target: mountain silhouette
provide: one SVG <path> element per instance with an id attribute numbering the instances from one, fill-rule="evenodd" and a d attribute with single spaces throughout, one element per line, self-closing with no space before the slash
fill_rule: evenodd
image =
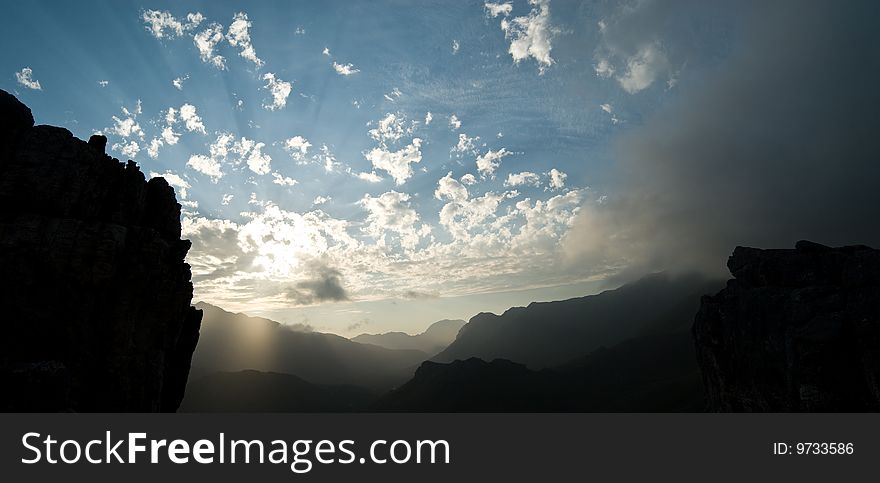
<path id="1" fill-rule="evenodd" d="M 688 330 L 699 305 L 700 295 L 716 292 L 723 284 L 697 275 L 672 276 L 660 273 L 650 275 L 614 290 L 610 290 L 594 295 L 553 302 L 532 303 L 525 307 L 512 308 L 499 315 L 484 313 L 474 316 L 460 331 L 455 341 L 447 348 L 430 359 L 436 362 L 450 362 L 474 357 L 485 360 L 506 359 L 522 363 L 533 369 L 539 369 L 557 366 L 590 353 L 602 346 L 610 347 L 630 338 L 651 333 L 669 333 Z"/>
<path id="2" fill-rule="evenodd" d="M 737 247 L 727 262 L 733 277 L 717 295 L 704 297 L 692 328 L 708 397 L 709 409 L 713 411 L 762 412 L 880 411 L 880 251 L 866 246 L 847 246 L 835 248 L 801 240 L 793 249 L 763 249 Z"/>
<path id="3" fill-rule="evenodd" d="M 193 356 L 193 377 L 197 378 L 216 372 L 235 372 L 248 369 L 294 375 L 314 384 L 335 385 L 354 385 L 376 390 L 386 390 L 405 381 L 411 377 L 418 364 L 427 358 L 427 353 L 413 350 L 392 350 L 377 346 L 357 343 L 336 335 L 311 331 L 301 326 L 288 326 L 263 318 L 228 312 L 215 306 L 200 301 L 196 306 L 204 312 L 200 341 Z"/>
<path id="4" fill-rule="evenodd" d="M 180 408 L 180 412 L 348 412 L 362 410 L 375 398 L 375 394 L 364 388 L 353 386 L 337 386 L 313 384 L 293 375 L 249 370 L 235 372 L 219 372 L 192 381 L 187 387 L 186 397 Z"/>
<path id="5" fill-rule="evenodd" d="M 193 351 L 198 339 L 201 313 L 190 306 L 193 293 L 190 268 L 184 261 L 191 242 L 181 239 L 180 208 L 173 190 L 163 178 L 147 179 L 134 161 L 124 163 L 105 154 L 106 138 L 95 134 L 88 142 L 75 138 L 68 129 L 35 124 L 30 109 L 7 92 L 0 90 L 0 304 L 3 308 L 3 335 L 0 339 L 0 384 L 5 394 L 0 400 L 0 411 L 150 412 L 176 410 L 183 396 Z"/>
<path id="6" fill-rule="evenodd" d="M 649 335 L 630 339 L 610 348 L 600 348 L 589 355 L 558 367 L 536 371 L 528 369 L 525 365 L 501 359 L 488 362 L 476 358 L 448 363 L 424 362 L 410 381 L 384 395 L 371 408 L 378 411 L 451 412 L 665 412 L 700 411 L 705 407 L 704 392 L 690 334 L 685 331 L 673 334 Z"/>
<path id="7" fill-rule="evenodd" d="M 460 329 L 466 322 L 462 320 L 451 320 L 447 319 L 433 323 L 423 333 L 412 335 L 402 332 L 388 332 L 380 334 L 362 334 L 352 338 L 351 340 L 359 343 L 370 344 L 390 349 L 403 350 L 418 350 L 432 356 L 436 355 L 450 345 L 455 339 Z"/>

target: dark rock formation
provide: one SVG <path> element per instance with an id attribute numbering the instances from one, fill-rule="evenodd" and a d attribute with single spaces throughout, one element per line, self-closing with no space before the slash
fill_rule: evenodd
<path id="1" fill-rule="evenodd" d="M 183 261 L 191 243 L 180 239 L 180 205 L 176 202 L 173 190 L 162 177 L 147 180 L 134 162 L 123 163 L 105 154 L 106 137 L 94 135 L 88 143 L 73 137 L 65 128 L 35 125 L 30 110 L 7 92 L 0 90 L 0 307 L 4 314 L 0 344 L 0 411 L 174 411 L 181 404 L 192 354 L 197 342 L 201 312 L 191 307 L 192 290 L 190 267 Z"/>
<path id="2" fill-rule="evenodd" d="M 181 405 L 180 412 L 353 412 L 365 409 L 376 396 L 370 391 L 360 387 L 345 385 L 323 385 L 310 383 L 294 375 L 250 370 L 235 372 L 220 372 L 192 380 L 188 386 L 186 397 Z"/>
<path id="3" fill-rule="evenodd" d="M 880 251 L 864 246 L 832 248 L 801 240 L 794 249 L 764 250 L 737 246 L 727 264 L 734 277 L 718 295 L 704 297 L 693 328 L 710 411 L 879 411 L 880 405 Z"/>

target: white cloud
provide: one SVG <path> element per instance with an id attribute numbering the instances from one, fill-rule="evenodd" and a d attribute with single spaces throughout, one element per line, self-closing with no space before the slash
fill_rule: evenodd
<path id="1" fill-rule="evenodd" d="M 150 178 L 161 177 L 165 179 L 168 183 L 170 185 L 174 187 L 176 192 L 181 199 L 186 199 L 188 196 L 188 191 L 192 186 L 182 177 L 170 171 L 166 171 L 165 173 L 160 174 L 157 172 L 150 172 Z"/>
<path id="2" fill-rule="evenodd" d="M 317 196 L 313 201 L 312 205 L 321 205 L 331 201 L 332 197 Z"/>
<path id="3" fill-rule="evenodd" d="M 356 175 L 359 179 L 372 183 L 376 183 L 381 182 L 383 178 L 374 171 L 369 173 L 365 172 L 361 172 Z"/>
<path id="4" fill-rule="evenodd" d="M 214 53 L 215 49 L 220 42 L 224 40 L 223 26 L 217 23 L 212 23 L 204 30 L 194 35 L 193 40 L 200 54 L 200 57 L 203 62 L 208 63 L 221 70 L 226 68 L 225 58 L 221 55 Z"/>
<path id="5" fill-rule="evenodd" d="M 218 160 L 208 156 L 202 155 L 192 155 L 187 162 L 187 166 L 211 178 L 212 182 L 217 183 L 224 174 L 221 170 L 221 165 Z"/>
<path id="6" fill-rule="evenodd" d="M 465 201 L 468 197 L 468 192 L 466 187 L 461 183 L 453 178 L 452 177 L 452 173 L 451 171 L 438 181 L 438 186 L 434 193 L 435 197 L 440 200 L 459 201 Z"/>
<path id="7" fill-rule="evenodd" d="M 111 147 L 113 150 L 119 152 L 125 156 L 131 159 L 135 158 L 138 153 L 139 153 L 141 148 L 137 142 L 132 140 L 127 143 L 114 143 Z"/>
<path id="8" fill-rule="evenodd" d="M 287 99 L 292 90 L 292 84 L 276 78 L 273 73 L 265 73 L 262 78 L 268 82 L 263 88 L 268 89 L 272 97 L 272 104 L 264 104 L 263 107 L 269 110 L 274 110 L 282 108 L 286 106 Z"/>
<path id="9" fill-rule="evenodd" d="M 112 127 L 108 129 L 108 132 L 119 136 L 125 138 L 136 136 L 142 139 L 144 138 L 144 132 L 137 120 L 137 116 L 142 113 L 142 103 L 139 99 L 133 112 L 123 106 L 122 111 L 125 117 L 121 118 L 116 116 L 112 116 L 114 123 Z"/>
<path id="10" fill-rule="evenodd" d="M 162 131 L 161 134 L 162 139 L 166 144 L 170 145 L 174 145 L 178 142 L 179 138 L 179 134 L 175 133 L 171 126 L 165 126 Z"/>
<path id="11" fill-rule="evenodd" d="M 632 95 L 643 90 L 650 86 L 656 79 L 660 73 L 668 70 L 668 60 L 657 44 L 653 43 L 642 46 L 632 57 L 627 60 L 627 69 L 623 74 L 617 78 L 622 88 Z"/>
<path id="12" fill-rule="evenodd" d="M 407 126 L 407 118 L 399 112 L 397 113 L 389 113 L 383 118 L 379 120 L 376 127 L 368 131 L 368 135 L 373 139 L 383 144 L 398 142 L 402 137 L 412 134 L 414 130 L 414 122 Z"/>
<path id="13" fill-rule="evenodd" d="M 147 153 L 150 158 L 155 159 L 158 157 L 159 149 L 164 144 L 162 140 L 158 138 L 153 138 L 150 142 L 147 148 Z"/>
<path id="14" fill-rule="evenodd" d="M 452 54 L 455 55 L 457 54 L 460 48 L 460 44 L 458 40 L 457 39 L 453 39 L 452 44 Z"/>
<path id="15" fill-rule="evenodd" d="M 172 84 L 176 89 L 181 90 L 183 89 L 183 83 L 190 78 L 188 74 L 182 77 L 178 77 L 172 80 Z"/>
<path id="16" fill-rule="evenodd" d="M 460 128 L 461 126 L 461 122 L 458 117 L 454 114 L 450 116 L 449 121 L 449 125 L 452 130 L 456 130 Z"/>
<path id="17" fill-rule="evenodd" d="M 409 204 L 409 194 L 390 191 L 373 198 L 368 193 L 358 203 L 369 212 L 366 221 L 366 225 L 363 230 L 377 240 L 377 244 L 383 247 L 387 245 L 387 236 L 389 232 L 398 234 L 399 244 L 406 249 L 413 250 L 422 238 L 430 233 L 430 227 L 426 225 L 417 226 L 420 220 L 418 213 Z"/>
<path id="18" fill-rule="evenodd" d="M 440 224 L 444 226 L 455 239 L 467 242 L 471 240 L 472 236 L 471 232 L 480 228 L 484 221 L 493 216 L 501 202 L 505 199 L 516 194 L 512 192 L 497 194 L 490 192 L 482 196 L 470 199 L 454 199 L 444 205 L 439 214 Z"/>
<path id="19" fill-rule="evenodd" d="M 390 93 L 386 94 L 383 95 L 386 100 L 390 102 L 394 102 L 401 97 L 402 93 L 399 89 L 400 88 L 395 87 Z"/>
<path id="20" fill-rule="evenodd" d="M 477 143 L 480 139 L 479 136 L 472 137 L 468 137 L 466 133 L 460 133 L 459 136 L 458 143 L 452 148 L 452 152 L 462 154 L 476 154 L 477 148 Z"/>
<path id="21" fill-rule="evenodd" d="M 600 108 L 605 112 L 609 114 L 613 113 L 613 106 L 609 103 L 605 103 L 600 105 Z"/>
<path id="22" fill-rule="evenodd" d="M 226 206 L 230 204 L 234 197 L 234 195 L 232 194 L 223 194 L 221 200 L 221 205 Z"/>
<path id="23" fill-rule="evenodd" d="M 490 150 L 482 155 L 477 157 L 476 162 L 478 170 L 483 177 L 493 176 L 496 169 L 500 166 L 502 157 L 503 158 L 513 153 L 503 148 L 499 149 L 501 150 L 495 151 Z"/>
<path id="24" fill-rule="evenodd" d="M 609 60 L 603 58 L 598 60 L 597 64 L 594 65 L 594 70 L 598 77 L 607 78 L 612 76 L 615 72 L 614 67 L 610 64 Z"/>
<path id="25" fill-rule="evenodd" d="M 292 178 L 283 176 L 277 172 L 272 172 L 273 179 L 273 183 L 283 186 L 293 186 L 299 183 L 298 181 Z"/>
<path id="26" fill-rule="evenodd" d="M 466 185 L 473 185 L 477 183 L 477 179 L 473 174 L 467 173 L 460 178 L 461 182 Z"/>
<path id="27" fill-rule="evenodd" d="M 508 187 L 523 186 L 521 185 L 540 186 L 540 176 L 534 172 L 525 172 L 515 173 L 510 173 L 504 183 L 504 186 Z"/>
<path id="28" fill-rule="evenodd" d="M 21 71 L 15 72 L 15 76 L 18 83 L 19 84 L 26 88 L 34 90 L 42 90 L 39 80 L 33 79 L 33 70 L 29 67 L 24 67 Z"/>
<path id="29" fill-rule="evenodd" d="M 431 124 L 430 123 L 432 122 L 433 118 L 433 116 L 431 112 L 430 111 L 426 113 L 424 122 L 426 126 Z"/>
<path id="30" fill-rule="evenodd" d="M 182 21 L 176 18 L 168 11 L 148 10 L 142 11 L 142 20 L 146 24 L 146 28 L 156 39 L 169 38 L 173 38 L 181 36 L 186 32 L 195 29 L 204 20 L 204 16 L 200 13 L 190 13 L 186 16 L 186 20 Z"/>
<path id="31" fill-rule="evenodd" d="M 183 121 L 187 130 L 191 132 L 198 132 L 202 134 L 207 134 L 203 123 L 196 111 L 196 107 L 187 103 L 181 106 L 179 111 L 181 120 Z"/>
<path id="32" fill-rule="evenodd" d="M 329 57 L 331 55 L 330 50 L 328 47 L 325 47 L 322 52 L 322 54 Z"/>
<path id="33" fill-rule="evenodd" d="M 323 165 L 325 172 L 329 173 L 335 171 L 339 167 L 340 163 L 337 162 L 335 156 L 330 149 L 326 144 L 322 144 L 322 146 L 319 153 L 314 156 L 315 161 Z"/>
<path id="34" fill-rule="evenodd" d="M 101 87 L 105 87 L 109 85 L 109 81 L 107 80 L 100 80 L 99 79 L 98 84 Z"/>
<path id="35" fill-rule="evenodd" d="M 294 137 L 284 140 L 283 145 L 283 149 L 289 153 L 294 161 L 302 162 L 307 154 L 309 149 L 312 145 L 307 139 L 301 136 L 294 136 Z"/>
<path id="36" fill-rule="evenodd" d="M 266 146 L 264 143 L 260 142 L 254 144 L 247 155 L 246 164 L 250 170 L 257 174 L 263 175 L 268 174 L 271 170 L 271 156 L 265 153 L 262 153 L 262 148 Z M 242 138 L 242 141 L 246 141 L 246 138 Z"/>
<path id="37" fill-rule="evenodd" d="M 238 12 L 233 16 L 233 21 L 228 28 L 226 39 L 231 46 L 240 48 L 240 56 L 254 63 L 257 68 L 263 67 L 263 61 L 258 57 L 252 44 L 249 30 L 252 25 L 248 18 L 247 14 L 243 12 Z"/>
<path id="38" fill-rule="evenodd" d="M 350 63 L 346 64 L 341 64 L 334 61 L 332 65 L 337 74 L 344 76 L 349 76 L 360 72 L 360 70 L 354 67 L 354 65 Z"/>
<path id="39" fill-rule="evenodd" d="M 556 169 L 557 168 L 552 168 L 547 174 L 550 178 L 549 187 L 552 189 L 562 189 L 565 185 L 565 179 L 567 178 L 567 174 Z"/>
<path id="40" fill-rule="evenodd" d="M 528 0 L 532 7 L 530 13 L 526 16 L 515 17 L 509 20 L 505 17 L 501 22 L 501 27 L 510 43 L 509 52 L 516 64 L 531 57 L 539 63 L 539 70 L 542 74 L 545 68 L 550 66 L 555 62 L 551 55 L 553 37 L 557 31 L 550 23 L 550 17 L 549 0 Z M 509 14 L 509 8 L 505 7 L 505 15 Z M 490 3 L 486 5 L 487 10 L 492 12 L 489 7 Z M 497 10 L 500 14 L 503 11 Z"/>
<path id="41" fill-rule="evenodd" d="M 512 10 L 512 5 L 510 2 L 498 3 L 490 2 L 486 2 L 484 5 L 488 15 L 493 18 L 497 17 L 499 15 L 507 16 L 511 14 Z"/>
<path id="42" fill-rule="evenodd" d="M 266 143 L 259 142 L 243 137 L 238 140 L 230 133 L 220 133 L 215 140 L 209 147 L 209 155 L 192 155 L 186 165 L 210 177 L 214 183 L 224 176 L 222 169 L 223 164 L 229 162 L 230 153 L 237 155 L 237 159 L 232 159 L 231 162 L 237 165 L 244 163 L 252 172 L 262 175 L 268 174 L 271 170 L 271 155 L 261 152 Z"/>
<path id="43" fill-rule="evenodd" d="M 413 138 L 411 144 L 397 151 L 389 151 L 385 146 L 375 148 L 364 154 L 367 160 L 371 161 L 374 168 L 383 170 L 389 173 L 398 185 L 402 184 L 413 175 L 411 164 L 420 162 L 422 158 L 420 149 L 422 140 L 419 138 Z"/>

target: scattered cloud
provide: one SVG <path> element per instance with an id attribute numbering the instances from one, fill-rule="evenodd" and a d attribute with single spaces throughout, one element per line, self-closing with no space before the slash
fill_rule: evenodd
<path id="1" fill-rule="evenodd" d="M 547 174 L 550 178 L 549 185 L 550 189 L 562 189 L 565 185 L 565 181 L 567 177 L 567 174 L 556 169 L 557 168 L 552 168 Z"/>
<path id="2" fill-rule="evenodd" d="M 540 186 L 540 177 L 538 174 L 531 172 L 521 172 L 519 173 L 510 173 L 504 183 L 504 187 L 512 187 L 528 185 L 529 186 Z"/>
<path id="3" fill-rule="evenodd" d="M 33 70 L 29 67 L 24 67 L 21 71 L 14 73 L 18 84 L 26 88 L 34 90 L 43 90 L 39 81 L 33 78 Z"/>
<path id="4" fill-rule="evenodd" d="M 223 26 L 218 23 L 212 23 L 206 28 L 193 36 L 194 43 L 198 50 L 202 61 L 208 63 L 221 70 L 226 69 L 226 58 L 214 52 L 218 44 L 224 40 Z"/>
<path id="5" fill-rule="evenodd" d="M 373 198 L 368 194 L 358 202 L 368 213 L 363 230 L 375 239 L 379 246 L 386 246 L 390 240 L 386 237 L 390 234 L 396 234 L 400 245 L 405 249 L 414 250 L 421 238 L 430 234 L 430 226 L 422 224 L 419 227 L 420 218 L 416 210 L 412 208 L 409 202 L 410 198 L 409 194 L 390 191 Z"/>
<path id="6" fill-rule="evenodd" d="M 151 10 L 143 10 L 141 16 L 148 32 L 158 39 L 179 37 L 188 32 L 198 27 L 205 18 L 200 12 L 186 14 L 185 20 L 180 20 L 176 18 L 168 11 Z"/>
<path id="7" fill-rule="evenodd" d="M 294 137 L 287 139 L 283 143 L 283 149 L 289 153 L 294 161 L 301 163 L 303 162 L 308 153 L 309 149 L 312 145 L 307 139 L 301 136 L 294 136 Z"/>
<path id="8" fill-rule="evenodd" d="M 287 99 L 292 90 L 292 84 L 275 78 L 277 77 L 272 73 L 265 73 L 262 77 L 267 83 L 263 88 L 268 90 L 272 97 L 272 102 L 268 104 L 263 104 L 263 107 L 269 110 L 275 110 L 280 109 L 286 106 Z"/>
<path id="9" fill-rule="evenodd" d="M 187 75 L 180 77 L 178 77 L 172 80 L 172 85 L 177 89 L 182 91 L 184 82 L 189 79 L 189 75 L 187 73 Z"/>
<path id="10" fill-rule="evenodd" d="M 231 46 L 239 48 L 241 57 L 252 62 L 258 68 L 262 67 L 264 63 L 256 54 L 255 50 L 251 42 L 250 30 L 252 23 L 248 18 L 247 14 L 243 12 L 239 12 L 234 15 L 233 20 L 229 27 L 226 35 L 226 39 Z"/>
<path id="11" fill-rule="evenodd" d="M 458 117 L 454 114 L 452 114 L 449 118 L 449 125 L 452 130 L 457 130 L 461 128 L 461 122 Z"/>
<path id="12" fill-rule="evenodd" d="M 495 151 L 489 150 L 484 154 L 476 158 L 476 163 L 479 173 L 484 177 L 494 177 L 494 173 L 501 163 L 501 159 L 513 153 L 503 148 L 499 150 Z"/>
<path id="13" fill-rule="evenodd" d="M 422 158 L 422 154 L 420 148 L 422 142 L 420 138 L 413 138 L 411 143 L 400 150 L 392 151 L 383 146 L 375 148 L 364 154 L 365 158 L 370 161 L 375 169 L 380 169 L 386 171 L 395 181 L 396 185 L 401 185 L 413 175 L 411 164 L 420 162 Z"/>
<path id="14" fill-rule="evenodd" d="M 332 65 L 337 74 L 344 76 L 349 76 L 360 72 L 360 70 L 354 67 L 354 65 L 350 63 L 346 64 L 341 64 L 334 61 Z"/>
<path id="15" fill-rule="evenodd" d="M 284 176 L 277 172 L 273 172 L 272 175 L 273 179 L 273 183 L 283 186 L 293 186 L 299 183 L 298 181 L 292 178 Z"/>
<path id="16" fill-rule="evenodd" d="M 97 82 L 100 87 L 105 87 L 109 85 L 109 81 L 107 80 L 99 80 Z"/>
<path id="17" fill-rule="evenodd" d="M 494 18 L 500 15 L 504 17 L 501 21 L 501 28 L 510 43 L 508 52 L 516 63 L 532 58 L 536 60 L 539 65 L 539 72 L 542 73 L 555 62 L 551 55 L 553 37 L 558 33 L 558 29 L 551 25 L 550 16 L 549 0 L 528 0 L 532 8 L 528 15 L 511 18 L 507 18 L 512 13 L 512 4 L 508 2 L 504 3 L 486 3 L 485 8 L 489 16 Z"/>

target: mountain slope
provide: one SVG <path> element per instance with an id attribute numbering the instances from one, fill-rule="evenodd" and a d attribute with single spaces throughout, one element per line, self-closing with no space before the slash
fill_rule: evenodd
<path id="1" fill-rule="evenodd" d="M 402 332 L 389 332 L 381 334 L 362 334 L 350 339 L 358 343 L 371 344 L 390 349 L 403 350 L 418 350 L 433 356 L 447 347 L 456 337 L 459 331 L 467 322 L 460 320 L 451 320 L 447 319 L 433 323 L 423 333 L 412 335 Z"/>
<path id="2" fill-rule="evenodd" d="M 461 412 L 665 412 L 700 411 L 706 405 L 694 348 L 689 332 L 674 334 L 644 336 L 630 339 L 610 349 L 602 348 L 587 356 L 557 368 L 534 371 L 521 364 L 501 359 L 488 362 L 475 358 L 447 363 L 425 362 L 417 371 L 413 379 L 379 399 L 371 409 L 382 411 Z"/>
<path id="3" fill-rule="evenodd" d="M 689 328 L 699 305 L 699 296 L 719 290 L 723 284 L 696 276 L 671 277 L 664 274 L 654 274 L 627 285 L 595 295 L 554 302 L 533 303 L 526 307 L 511 308 L 501 315 L 482 313 L 472 318 L 461 330 L 455 341 L 446 349 L 431 359 L 437 362 L 447 362 L 475 357 L 485 360 L 506 359 L 522 363 L 534 369 L 553 367 L 590 353 L 602 346 L 610 347 L 630 338 L 651 333 L 669 333 Z"/>
<path id="4" fill-rule="evenodd" d="M 283 325 L 268 319 L 232 313 L 206 303 L 195 305 L 204 311 L 200 340 L 193 357 L 193 373 L 197 376 L 218 372 L 251 369 L 296 375 L 314 384 L 347 384 L 385 390 L 410 378 L 415 367 L 428 356 L 424 352 L 409 350 L 391 350 L 381 347 L 356 343 L 336 335 L 308 331 Z"/>

